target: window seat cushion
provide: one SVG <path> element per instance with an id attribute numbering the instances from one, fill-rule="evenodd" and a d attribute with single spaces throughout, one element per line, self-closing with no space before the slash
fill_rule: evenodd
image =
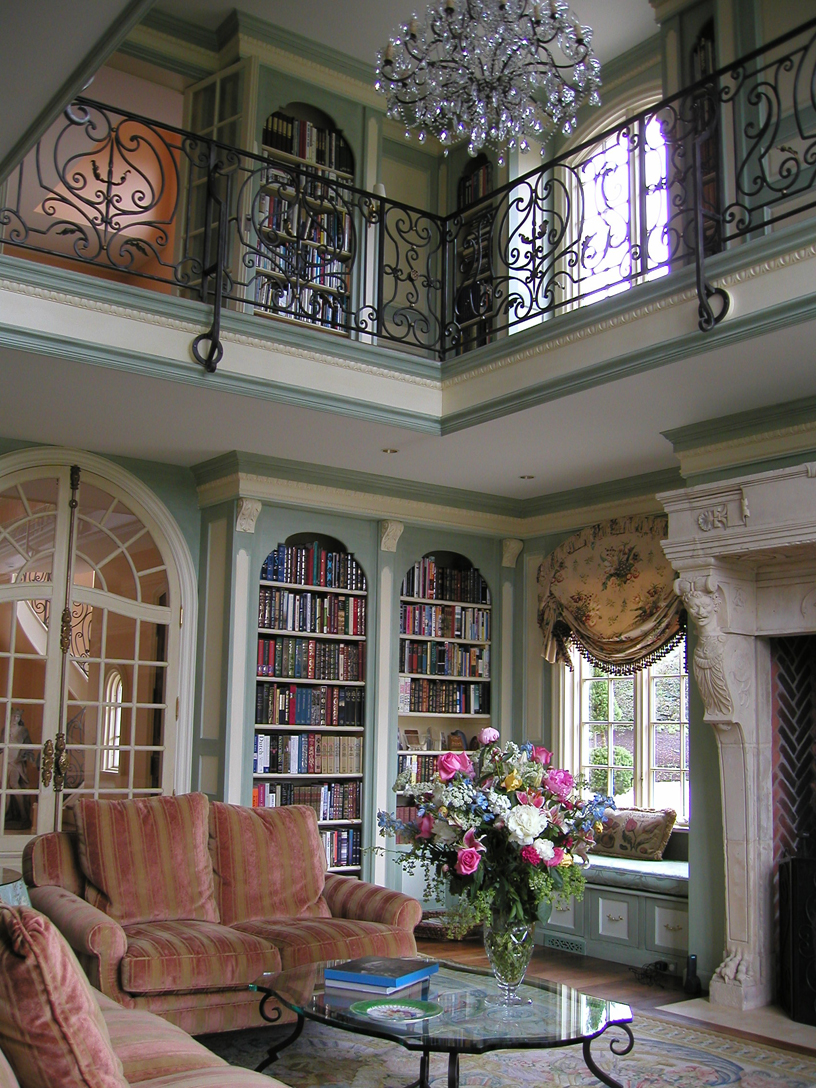
<path id="1" fill-rule="evenodd" d="M 681 898 L 688 898 L 688 861 L 653 861 L 634 858 L 625 858 L 590 855 L 590 864 L 585 870 L 587 884 L 656 893 Z"/>

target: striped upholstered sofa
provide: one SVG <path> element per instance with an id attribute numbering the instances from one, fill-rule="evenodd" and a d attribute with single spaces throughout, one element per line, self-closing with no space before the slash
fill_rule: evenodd
<path id="1" fill-rule="evenodd" d="M 138 1084 L 139 1088 L 287 1088 L 281 1081 L 227 1064 L 178 1027 L 150 1013 L 124 1008 L 92 988 L 65 940 L 48 919 L 31 907 L 0 907 L 0 1088 L 129 1088 Z"/>
<path id="2" fill-rule="evenodd" d="M 23 869 L 32 905 L 52 920 L 75 952 L 93 986 L 123 1007 L 154 1012 L 194 1035 L 262 1024 L 257 996 L 246 987 L 262 973 L 324 960 L 368 955 L 411 956 L 416 950 L 413 931 L 421 916 L 421 905 L 410 897 L 348 877 L 327 873 L 315 813 L 309 808 L 252 809 L 212 802 L 202 794 L 119 801 L 80 799 L 74 806 L 74 828 L 30 840 L 24 853 Z"/>

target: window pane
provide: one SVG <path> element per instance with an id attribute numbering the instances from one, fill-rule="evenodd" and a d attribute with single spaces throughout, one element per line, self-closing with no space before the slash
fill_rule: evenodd
<path id="1" fill-rule="evenodd" d="M 216 84 L 214 81 L 205 87 L 193 93 L 191 123 L 193 131 L 199 134 L 213 125 L 215 108 Z"/>
<path id="2" fill-rule="evenodd" d="M 53 562 L 53 552 L 55 539 L 58 484 L 57 479 L 39 479 L 19 484 L 0 494 L 0 584 L 13 582 L 19 579 L 24 571 L 33 571 L 50 578 Z"/>
<path id="3" fill-rule="evenodd" d="M 632 677 L 619 677 L 612 681 L 614 700 L 614 706 L 613 721 L 634 722 L 634 682 Z"/>
<path id="4" fill-rule="evenodd" d="M 655 767 L 664 768 L 681 768 L 681 747 L 682 739 L 680 724 L 655 726 L 653 734 L 654 738 L 653 761 Z"/>
<path id="5" fill-rule="evenodd" d="M 664 722 L 679 722 L 681 718 L 681 696 L 680 692 L 681 684 L 680 677 L 673 677 L 664 676 L 653 679 L 653 693 L 654 715 L 656 720 Z"/>
<path id="6" fill-rule="evenodd" d="M 654 771 L 654 807 L 659 808 L 670 808 L 675 810 L 679 817 L 687 810 L 684 798 L 684 791 L 681 773 L 677 771 Z"/>
<path id="7" fill-rule="evenodd" d="M 604 722 L 609 720 L 609 688 L 608 681 L 604 679 L 590 682 L 584 686 L 587 702 L 587 706 L 585 710 L 585 716 L 587 720 Z"/>

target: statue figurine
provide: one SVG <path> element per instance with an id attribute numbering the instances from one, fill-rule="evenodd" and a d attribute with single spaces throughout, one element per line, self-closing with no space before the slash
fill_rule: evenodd
<path id="1" fill-rule="evenodd" d="M 26 746 L 32 744 L 31 736 L 23 720 L 22 711 L 18 708 L 12 708 L 9 726 L 9 746 L 6 765 L 6 786 L 8 791 L 32 789 L 27 764 L 30 763 L 37 767 L 39 762 L 39 753 Z M 31 826 L 31 803 L 33 798 L 29 795 L 7 793 L 5 824 L 6 829 L 19 830 L 28 830 Z"/>

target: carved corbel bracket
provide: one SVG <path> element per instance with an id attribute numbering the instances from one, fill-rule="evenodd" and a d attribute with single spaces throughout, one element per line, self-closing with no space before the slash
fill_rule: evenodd
<path id="1" fill-rule="evenodd" d="M 515 568 L 518 557 L 523 548 L 523 541 L 512 538 L 506 538 L 502 540 L 502 567 L 507 568 Z"/>
<path id="2" fill-rule="evenodd" d="M 394 520 L 380 521 L 380 549 L 384 552 L 396 552 L 398 542 L 404 530 L 404 523 Z"/>
<path id="3" fill-rule="evenodd" d="M 239 498 L 237 503 L 236 518 L 236 531 L 247 533 L 254 533 L 257 520 L 261 510 L 262 504 L 260 500 L 245 498 Z"/>

